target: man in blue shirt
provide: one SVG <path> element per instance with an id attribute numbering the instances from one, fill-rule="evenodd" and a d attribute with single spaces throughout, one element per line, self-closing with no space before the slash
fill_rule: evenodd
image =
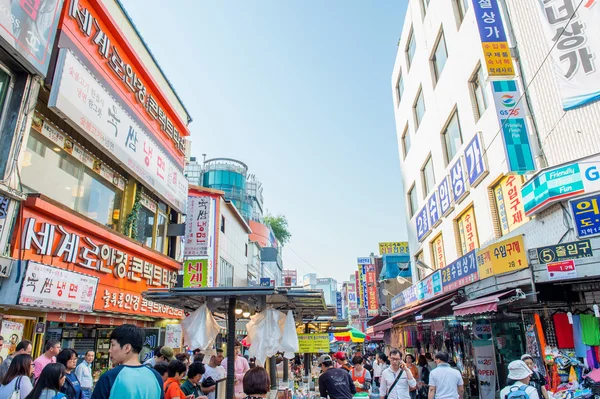
<path id="1" fill-rule="evenodd" d="M 153 369 L 142 365 L 139 361 L 139 354 L 142 349 L 145 337 L 144 331 L 136 326 L 129 324 L 125 324 L 116 328 L 110 335 L 111 343 L 109 354 L 113 363 L 116 367 L 104 373 L 100 378 L 93 392 L 91 399 L 164 399 L 162 377 Z"/>
<path id="2" fill-rule="evenodd" d="M 90 399 L 92 393 L 93 387 L 93 380 L 92 371 L 91 367 L 95 357 L 94 351 L 90 350 L 86 352 L 86 353 L 83 361 L 76 367 L 75 371 L 75 375 L 78 379 L 80 383 L 82 390 L 82 399 Z"/>

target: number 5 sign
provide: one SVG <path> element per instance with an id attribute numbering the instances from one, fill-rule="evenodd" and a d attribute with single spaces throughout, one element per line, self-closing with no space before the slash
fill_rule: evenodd
<path id="1" fill-rule="evenodd" d="M 476 187 L 483 178 L 487 175 L 488 171 L 485 154 L 485 150 L 483 144 L 480 132 L 477 132 L 473 139 L 469 142 L 464 151 L 465 158 L 469 183 L 471 187 Z"/>

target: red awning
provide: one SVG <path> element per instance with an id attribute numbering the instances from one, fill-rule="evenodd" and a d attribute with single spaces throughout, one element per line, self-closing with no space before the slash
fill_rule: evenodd
<path id="1" fill-rule="evenodd" d="M 469 301 L 467 301 L 453 307 L 454 313 L 455 316 L 459 316 L 474 315 L 493 312 L 497 312 L 497 307 L 501 297 L 505 296 L 512 293 L 516 291 L 515 289 Z"/>
<path id="2" fill-rule="evenodd" d="M 380 333 L 378 333 L 371 337 L 371 341 L 383 341 L 384 339 L 384 333 L 382 332 Z"/>
<path id="3" fill-rule="evenodd" d="M 392 322 L 392 318 L 388 318 L 372 327 L 376 335 L 378 332 L 382 332 L 388 330 L 393 326 Z"/>
<path id="4" fill-rule="evenodd" d="M 372 325 L 371 327 L 368 327 L 366 331 L 366 334 L 371 335 L 375 334 L 374 333 L 374 329 Z"/>
<path id="5" fill-rule="evenodd" d="M 414 314 L 418 312 L 422 309 L 439 303 L 446 300 L 455 295 L 453 292 L 452 294 L 439 297 L 427 302 L 422 303 L 409 309 L 404 310 L 401 312 L 392 316 L 391 320 L 396 320 L 403 317 Z"/>

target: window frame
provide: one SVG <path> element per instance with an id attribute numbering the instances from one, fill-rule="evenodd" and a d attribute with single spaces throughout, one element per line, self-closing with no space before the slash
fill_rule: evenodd
<path id="1" fill-rule="evenodd" d="M 429 0 L 419 0 L 422 14 L 422 18 L 424 19 L 427 13 L 427 12 L 429 5 Z"/>
<path id="2" fill-rule="evenodd" d="M 407 72 L 410 72 L 410 69 L 414 60 L 414 58 L 417 49 L 416 46 L 415 36 L 413 27 L 411 26 L 409 33 L 408 39 L 405 48 L 405 54 L 407 66 Z M 411 44 L 414 44 L 414 51 L 411 58 L 410 52 Z"/>
<path id="3" fill-rule="evenodd" d="M 458 110 L 455 105 L 441 133 L 442 139 L 442 143 L 444 150 L 444 156 L 447 166 L 452 162 L 459 153 L 461 148 L 464 143 Z M 457 148 L 455 153 L 451 157 L 448 151 L 448 142 L 447 137 L 448 129 L 454 117 L 456 118 L 460 140 L 460 146 Z"/>
<path id="4" fill-rule="evenodd" d="M 470 8 L 469 5 L 469 0 L 454 0 L 453 3 L 454 3 L 454 7 L 456 7 L 455 14 L 457 18 L 457 22 L 459 28 L 462 24 L 466 16 L 466 15 Z M 466 8 L 463 9 L 463 8 L 466 4 Z"/>
<path id="5" fill-rule="evenodd" d="M 407 123 L 401 138 L 402 141 L 403 159 L 407 159 L 406 158 L 411 147 L 410 133 L 408 123 Z M 408 138 L 408 146 L 406 146 L 406 138 Z"/>
<path id="6" fill-rule="evenodd" d="M 420 126 L 426 112 L 426 107 L 424 95 L 422 86 L 420 86 L 414 101 L 413 106 L 413 114 L 415 125 L 415 132 L 418 132 L 418 130 Z M 421 117 L 419 120 L 417 113 L 417 105 L 419 101 L 419 98 L 422 98 L 423 104 L 423 112 Z"/>
<path id="7" fill-rule="evenodd" d="M 436 181 L 435 176 L 435 171 L 433 163 L 433 158 L 430 152 L 427 157 L 420 170 L 421 174 L 422 187 L 423 191 L 423 198 L 427 198 L 427 197 L 435 188 Z M 432 186 L 427 188 L 426 175 L 425 171 L 428 164 L 431 164 L 431 169 L 433 181 L 431 182 Z"/>
<path id="8" fill-rule="evenodd" d="M 402 70 L 400 70 L 400 73 L 396 82 L 396 88 L 395 86 L 396 91 L 397 101 L 397 107 L 399 107 L 402 99 L 404 90 L 403 75 Z"/>
<path id="9" fill-rule="evenodd" d="M 408 191 L 407 192 L 407 200 L 409 215 L 412 220 L 412 218 L 417 213 L 418 207 L 418 195 L 416 189 L 416 182 L 413 182 Z M 415 199 L 414 210 L 413 207 L 412 195 L 414 191 L 415 197 Z"/>
<path id="10" fill-rule="evenodd" d="M 478 64 L 474 71 L 469 79 L 469 89 L 472 102 L 472 105 L 475 122 L 478 122 L 489 108 L 490 103 L 486 91 L 486 83 L 484 79 L 483 68 L 480 62 Z M 481 98 L 484 107 L 483 111 L 480 109 L 479 98 L 477 94 L 477 89 L 476 84 L 481 92 Z"/>
<path id="11" fill-rule="evenodd" d="M 224 215 L 221 215 L 221 223 L 220 230 L 224 235 L 226 231 L 225 223 L 226 225 L 226 220 Z"/>
<path id="12" fill-rule="evenodd" d="M 434 87 L 438 82 L 439 81 L 449 57 L 449 54 L 447 44 L 444 33 L 443 26 L 441 26 L 434 45 L 433 50 L 430 57 L 430 63 L 432 67 Z M 437 52 L 439 46 L 443 42 L 446 59 L 442 68 L 438 71 L 438 67 Z"/>

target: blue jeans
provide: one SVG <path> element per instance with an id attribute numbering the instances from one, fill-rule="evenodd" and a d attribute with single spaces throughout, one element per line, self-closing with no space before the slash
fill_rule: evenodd
<path id="1" fill-rule="evenodd" d="M 92 395 L 92 389 L 88 389 L 84 388 L 82 390 L 82 399 L 90 399 Z"/>

